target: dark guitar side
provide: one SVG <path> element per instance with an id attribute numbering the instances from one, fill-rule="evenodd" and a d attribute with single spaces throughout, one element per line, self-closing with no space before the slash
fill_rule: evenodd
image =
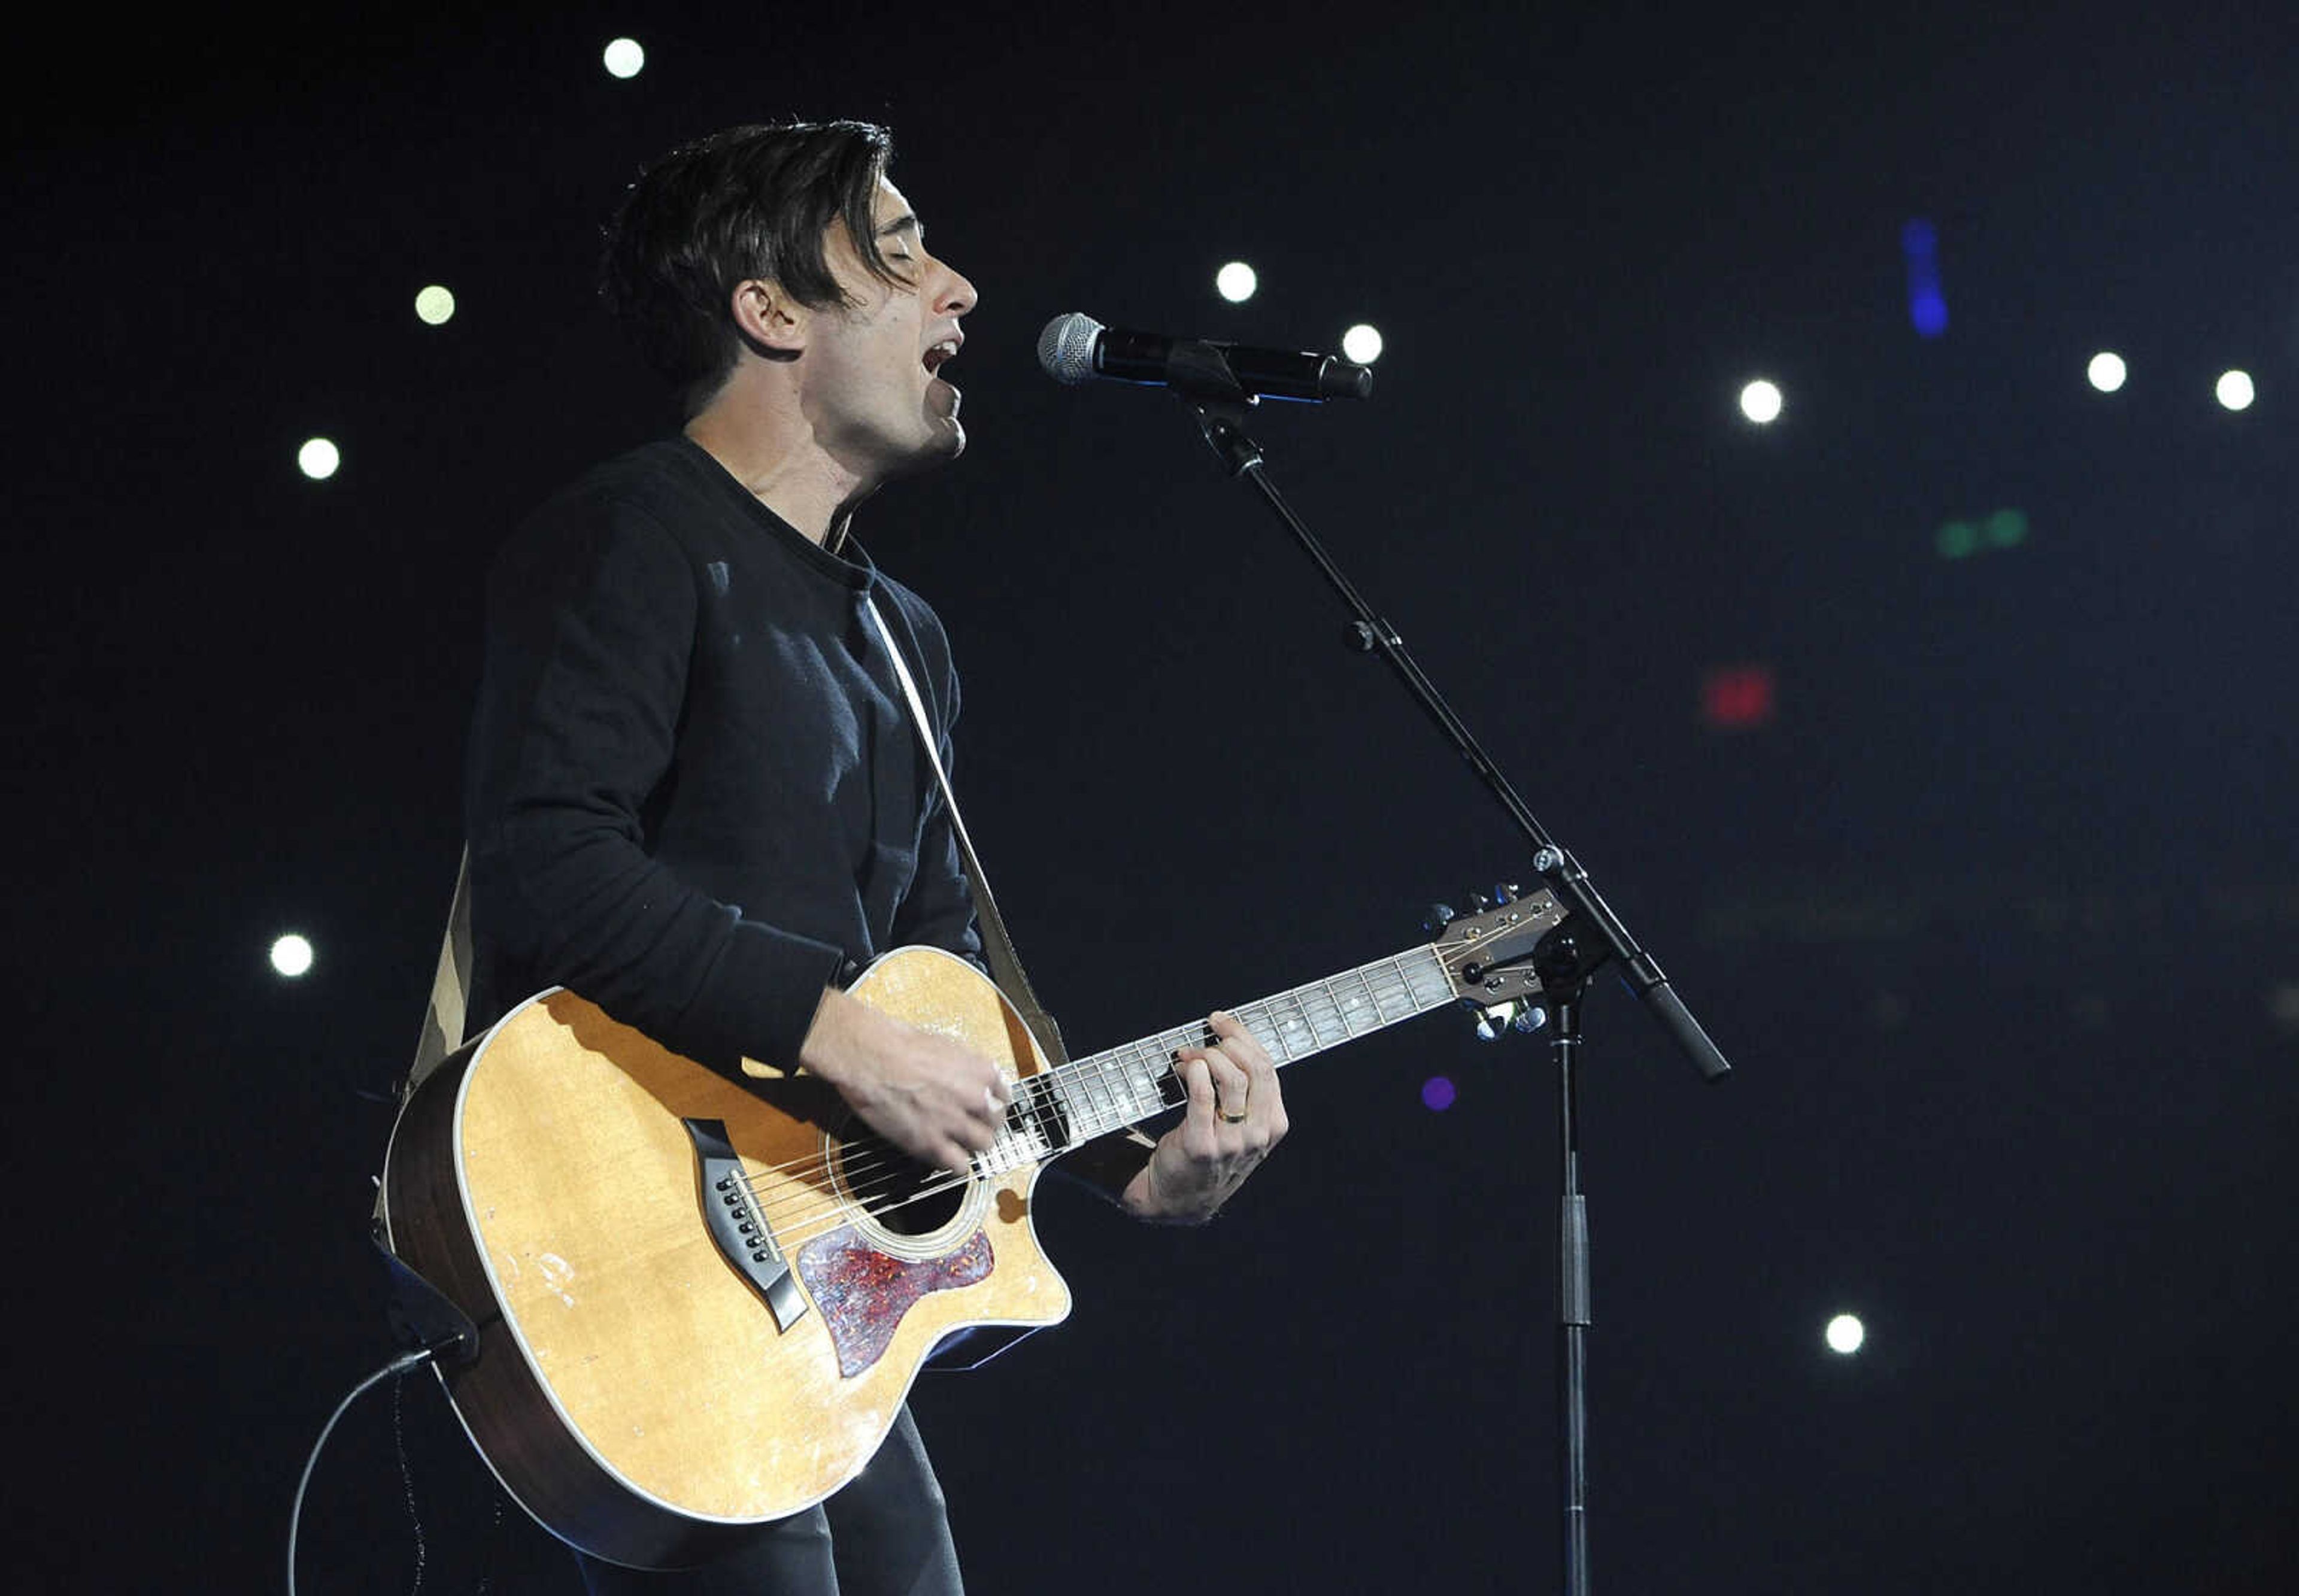
<path id="1" fill-rule="evenodd" d="M 479 1043 L 452 1054 L 422 1083 L 403 1112 L 386 1158 L 387 1247 L 475 1321 L 481 1335 L 479 1357 L 459 1369 L 435 1366 L 456 1414 L 502 1485 L 533 1518 L 581 1550 L 619 1564 L 658 1569 L 693 1566 L 730 1550 L 751 1526 L 717 1524 L 654 1508 L 610 1475 L 568 1432 L 498 1309 L 463 1209 L 453 1141 L 456 1097 Z"/>

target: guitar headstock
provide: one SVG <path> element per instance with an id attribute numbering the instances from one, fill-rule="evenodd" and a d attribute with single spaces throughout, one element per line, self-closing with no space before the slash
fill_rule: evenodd
<path id="1" fill-rule="evenodd" d="M 1486 908 L 1490 900 L 1473 896 L 1479 907 L 1476 912 L 1457 916 L 1444 910 L 1433 945 L 1458 998 L 1485 1007 L 1537 998 L 1542 993 L 1542 981 L 1530 961 L 1540 941 L 1568 917 L 1568 910 L 1545 888 L 1520 897 L 1502 893 L 1506 900 Z"/>

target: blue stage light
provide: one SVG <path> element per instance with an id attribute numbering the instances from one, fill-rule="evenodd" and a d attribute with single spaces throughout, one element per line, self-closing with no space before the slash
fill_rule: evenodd
<path id="1" fill-rule="evenodd" d="M 1927 339 L 1940 337 L 1948 326 L 1948 312 L 1939 278 L 1937 232 L 1930 222 L 1919 219 L 1910 220 L 1903 229 L 1903 246 L 1906 262 L 1911 320 L 1917 333 Z"/>

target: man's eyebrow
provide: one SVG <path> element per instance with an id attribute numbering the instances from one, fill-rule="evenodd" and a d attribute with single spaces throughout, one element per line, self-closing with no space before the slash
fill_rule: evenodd
<path id="1" fill-rule="evenodd" d="M 878 227 L 876 237 L 882 238 L 891 237 L 906 229 L 910 230 L 922 236 L 923 228 L 914 214 L 906 212 Z"/>

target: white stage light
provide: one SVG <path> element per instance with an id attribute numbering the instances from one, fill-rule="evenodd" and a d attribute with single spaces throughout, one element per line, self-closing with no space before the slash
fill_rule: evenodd
<path id="1" fill-rule="evenodd" d="M 1825 1336 L 1828 1346 L 1840 1355 L 1849 1355 L 1858 1351 L 1864 1342 L 1864 1327 L 1860 1318 L 1849 1314 L 1840 1314 L 1830 1320 L 1826 1328 Z"/>
<path id="2" fill-rule="evenodd" d="M 2118 353 L 2104 351 L 2094 355 L 2087 367 L 2087 377 L 2093 387 L 2102 393 L 2114 393 L 2123 387 L 2128 376 L 2126 362 Z"/>
<path id="3" fill-rule="evenodd" d="M 2254 385 L 2249 374 L 2240 370 L 2231 370 L 2223 373 L 2217 381 L 2215 391 L 2219 402 L 2228 411 L 2237 411 L 2247 409 L 2253 402 L 2255 395 Z"/>
<path id="4" fill-rule="evenodd" d="M 618 79 L 627 79 L 635 77 L 643 69 L 645 59 L 644 51 L 637 42 L 628 37 L 618 37 L 607 44 L 602 54 L 603 64 L 610 74 Z"/>
<path id="5" fill-rule="evenodd" d="M 1742 390 L 1739 396 L 1740 409 L 1748 420 L 1758 424 L 1768 424 L 1779 418 L 1783 407 L 1783 397 L 1780 388 L 1769 380 L 1759 379 L 1749 382 Z"/>
<path id="6" fill-rule="evenodd" d="M 432 285 L 420 289 L 414 301 L 415 312 L 419 320 L 427 325 L 436 326 L 443 325 L 452 318 L 455 311 L 455 302 L 452 292 L 443 286 Z"/>
<path id="7" fill-rule="evenodd" d="M 1342 352 L 1347 358 L 1361 365 L 1369 365 L 1379 358 L 1383 349 L 1383 341 L 1378 330 L 1370 325 L 1360 323 L 1349 328 L 1342 336 Z"/>
<path id="8" fill-rule="evenodd" d="M 275 970 L 283 977 L 300 977 L 311 968 L 314 959 L 314 952 L 309 941 L 302 935 L 291 933 L 279 936 L 272 944 L 270 952 L 270 962 Z"/>
<path id="9" fill-rule="evenodd" d="M 316 436 L 306 441 L 298 451 L 298 465 L 306 476 L 315 480 L 324 480 L 333 476 L 340 466 L 340 453 L 336 445 L 327 438 Z"/>
<path id="10" fill-rule="evenodd" d="M 1216 291 L 1225 301 L 1234 303 L 1243 303 L 1253 295 L 1257 287 L 1257 275 L 1252 267 L 1243 262 L 1230 262 L 1220 268 L 1216 278 Z"/>

